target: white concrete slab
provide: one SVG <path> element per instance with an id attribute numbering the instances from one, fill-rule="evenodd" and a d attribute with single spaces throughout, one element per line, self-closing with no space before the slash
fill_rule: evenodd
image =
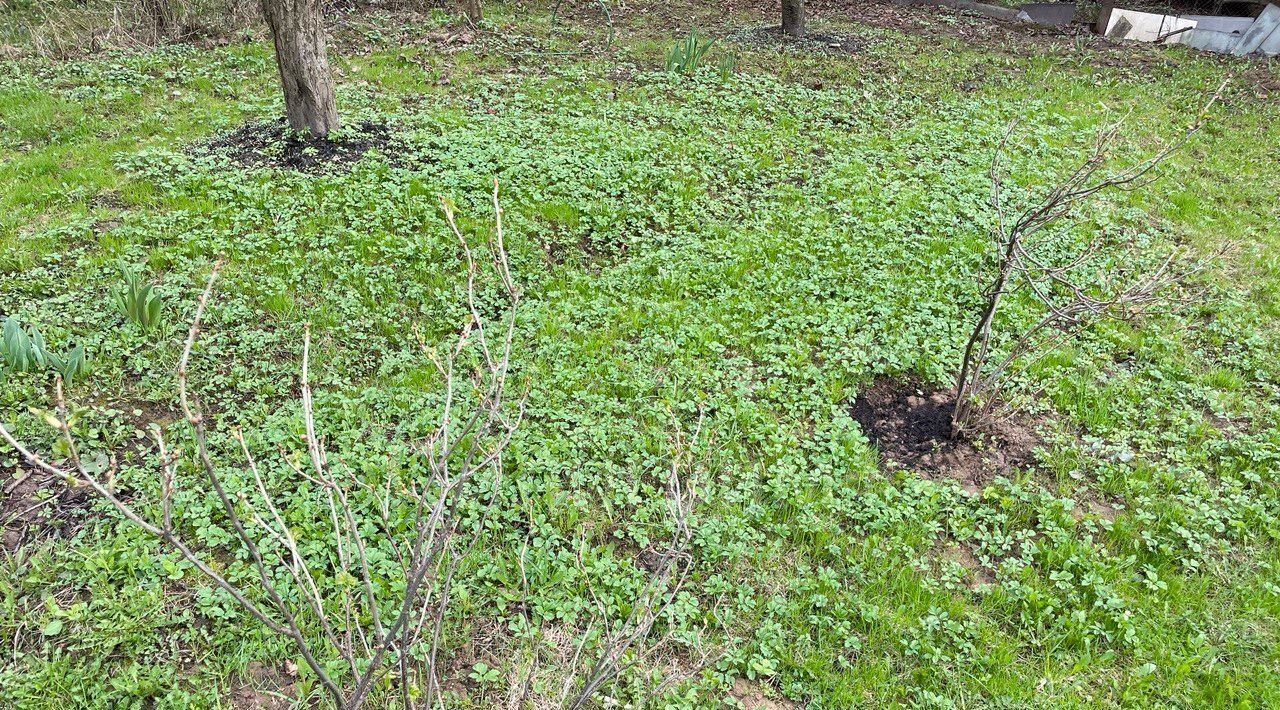
<path id="1" fill-rule="evenodd" d="M 1124 39 L 1147 42 L 1153 42 L 1180 30 L 1188 30 L 1197 26 L 1195 21 L 1182 19 L 1175 16 L 1165 15 L 1115 8 L 1111 12 L 1105 36 L 1110 39 Z M 1181 35 L 1187 31 L 1180 34 L 1171 36 L 1164 40 L 1167 43 L 1175 43 Z"/>
<path id="2" fill-rule="evenodd" d="M 1198 27 L 1175 37 L 1180 43 L 1199 50 L 1225 54 L 1231 52 L 1240 40 L 1240 34 L 1201 29 Z"/>
<path id="3" fill-rule="evenodd" d="M 1046 26 L 1068 26 L 1073 21 L 1076 10 L 1076 2 L 1033 2 L 1019 6 L 1018 18 Z"/>
<path id="4" fill-rule="evenodd" d="M 1218 32 L 1242 34 L 1253 24 L 1255 18 L 1249 17 L 1241 17 L 1198 15 L 1178 15 L 1180 19 L 1196 21 L 1196 31 L 1203 30 Z"/>
<path id="5" fill-rule="evenodd" d="M 1234 56 L 1244 56 L 1259 50 L 1269 38 L 1280 26 L 1280 6 L 1269 4 L 1254 21 L 1252 25 L 1248 28 L 1232 51 Z"/>
<path id="6" fill-rule="evenodd" d="M 1265 55 L 1272 56 L 1276 56 L 1280 55 L 1280 28 L 1272 31 L 1270 35 L 1264 40 L 1257 51 Z"/>

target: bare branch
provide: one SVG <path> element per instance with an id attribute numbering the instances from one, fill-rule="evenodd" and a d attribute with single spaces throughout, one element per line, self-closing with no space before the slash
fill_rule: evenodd
<path id="1" fill-rule="evenodd" d="M 332 529 L 329 548 L 336 556 L 334 579 L 323 579 L 325 565 L 315 565 L 274 497 L 243 433 L 231 431 L 242 457 L 227 480 L 252 480 L 252 491 L 233 495 L 224 485 L 222 472 L 210 449 L 207 422 L 188 382 L 192 358 L 221 265 L 216 263 L 198 300 L 176 370 L 178 401 L 192 440 L 191 457 L 204 476 L 234 534 L 235 545 L 247 555 L 266 601 L 257 602 L 184 543 L 178 534 L 181 512 L 173 508 L 181 452 L 170 449 L 163 430 L 154 426 L 159 455 L 161 523 L 155 524 L 142 517 L 110 489 L 111 470 L 104 481 L 83 463 L 70 425 L 60 379 L 56 388 L 57 409 L 45 418 L 58 430 L 69 453 L 67 466 L 52 464 L 18 441 L 0 421 L 0 435 L 32 468 L 88 485 L 128 521 L 164 541 L 272 632 L 288 638 L 339 708 L 360 708 L 378 680 L 388 676 L 385 659 L 394 653 L 399 672 L 392 676 L 408 708 L 414 704 L 409 688 L 409 649 L 425 636 L 429 639 L 427 705 L 433 704 L 440 688 L 435 666 L 451 586 L 460 564 L 472 551 L 498 498 L 503 479 L 503 454 L 524 417 L 526 392 L 508 401 L 507 388 L 520 292 L 509 270 L 496 180 L 493 193 L 496 227 L 489 246 L 494 272 L 508 302 L 502 320 L 489 324 L 479 311 L 477 293 L 481 270 L 446 201 L 445 220 L 463 248 L 467 264 L 466 301 L 469 317 L 454 343 L 438 352 L 423 348 L 442 376 L 444 405 L 423 445 L 404 448 L 424 463 L 431 481 L 393 481 L 392 466 L 377 485 L 362 481 L 350 470 L 340 484 L 330 469 L 323 439 L 317 427 L 311 377 L 311 327 L 304 328 L 299 383 L 299 398 L 309 470 L 297 464 L 287 450 L 279 452 L 286 467 L 324 496 Z M 353 500 L 353 492 L 374 501 L 371 512 L 385 533 L 405 585 L 397 599 L 379 597 L 380 585 L 362 529 L 363 501 Z M 460 545 L 463 503 L 472 499 L 471 482 L 479 471 L 492 471 L 488 493 L 480 493 L 477 530 Z M 410 543 L 396 542 L 393 509 L 411 511 Z M 326 652 L 308 634 L 300 617 L 313 615 Z M 345 678 L 335 678 L 322 659 L 335 655 L 343 660 Z M 384 604 L 397 610 L 389 621 L 383 615 Z M 480 364 L 464 377 L 463 373 L 478 358 Z M 262 545 L 280 557 L 269 560 Z M 287 580 L 276 573 L 283 566 Z"/>
<path id="2" fill-rule="evenodd" d="M 1144 180 L 1161 163 L 1190 140 L 1203 127 L 1210 109 L 1220 98 L 1226 86 L 1225 80 L 1201 109 L 1188 129 L 1152 156 L 1128 168 L 1099 177 L 1109 151 L 1121 129 L 1123 121 L 1104 127 L 1096 136 L 1092 150 L 1084 161 L 1007 226 L 1002 197 L 1002 157 L 1013 129 L 1012 125 L 1002 136 L 991 164 L 992 199 L 1000 241 L 1000 257 L 990 285 L 984 290 L 982 307 L 964 348 L 960 370 L 956 380 L 956 401 L 951 423 L 953 437 L 980 427 L 997 401 L 1014 363 L 1032 354 L 1031 363 L 1043 357 L 1043 351 L 1092 322 L 1102 318 L 1130 319 L 1144 312 L 1170 289 L 1184 282 L 1203 267 L 1208 259 L 1175 269 L 1185 256 L 1176 249 L 1149 271 L 1133 274 L 1131 269 L 1107 269 L 1100 275 L 1100 284 L 1080 280 L 1075 271 L 1096 258 L 1102 235 L 1096 235 L 1059 264 L 1036 255 L 1027 240 L 1069 214 L 1077 204 L 1107 189 L 1132 189 L 1147 184 Z M 993 325 L 1005 295 L 1025 287 L 1049 312 L 1026 330 L 1004 337 L 1011 341 L 1002 357 L 993 360 Z M 1045 331 L 1058 331 L 1056 336 L 1041 338 Z"/>

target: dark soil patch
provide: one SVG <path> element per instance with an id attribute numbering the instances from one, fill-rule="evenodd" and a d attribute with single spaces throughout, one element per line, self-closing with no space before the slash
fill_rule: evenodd
<path id="1" fill-rule="evenodd" d="M 368 122 L 342 129 L 338 137 L 320 138 L 292 131 L 284 120 L 249 123 L 205 145 L 205 151 L 225 156 L 233 162 L 247 167 L 287 169 L 310 174 L 339 174 L 347 171 L 370 152 L 376 150 L 386 155 L 393 164 L 400 164 L 408 151 L 403 140 L 387 124 Z"/>
<path id="2" fill-rule="evenodd" d="M 0 498 L 0 543 L 6 551 L 13 552 L 23 546 L 48 537 L 70 534 L 85 517 L 92 498 L 88 488 L 70 486 L 48 474 L 20 469 L 16 477 L 5 476 Z"/>
<path id="3" fill-rule="evenodd" d="M 1003 420 L 976 437 L 954 439 L 950 437 L 950 419 L 954 406 L 953 391 L 925 387 L 910 379 L 880 378 L 858 396 L 852 405 L 851 414 L 881 453 L 882 460 L 887 467 L 912 469 L 929 479 L 936 476 L 953 478 L 972 491 L 995 478 L 1033 461 L 1033 450 L 1040 443 L 1030 424 L 1013 419 Z"/>

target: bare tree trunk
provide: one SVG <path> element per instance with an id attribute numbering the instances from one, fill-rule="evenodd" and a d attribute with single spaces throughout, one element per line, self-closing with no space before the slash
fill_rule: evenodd
<path id="1" fill-rule="evenodd" d="M 275 53 L 285 99 L 286 113 L 291 128 L 299 131 L 306 130 L 315 136 L 323 138 L 338 125 L 332 74 L 328 63 L 321 9 L 321 0 L 260 0 L 274 43 Z"/>
<path id="2" fill-rule="evenodd" d="M 474 27 L 480 24 L 483 18 L 483 13 L 480 0 L 461 0 L 461 4 L 464 15 L 468 24 Z"/>
<path id="3" fill-rule="evenodd" d="M 804 37 L 806 32 L 803 0 L 782 0 L 782 32 L 787 35 L 798 37 Z"/>

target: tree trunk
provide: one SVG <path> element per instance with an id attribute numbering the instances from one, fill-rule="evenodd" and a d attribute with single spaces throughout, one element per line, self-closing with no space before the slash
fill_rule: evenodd
<path id="1" fill-rule="evenodd" d="M 332 75 L 327 59 L 326 44 L 321 13 L 321 0 L 260 0 L 274 43 L 275 53 L 285 99 L 286 113 L 291 128 L 298 131 L 306 130 L 316 137 L 326 137 L 338 124 Z"/>
<path id="2" fill-rule="evenodd" d="M 479 25 L 483 18 L 483 14 L 480 0 L 461 0 L 462 9 L 465 17 L 468 24 L 474 27 Z"/>
<path id="3" fill-rule="evenodd" d="M 782 0 L 782 32 L 787 35 L 798 37 L 803 37 L 806 32 L 803 0 Z"/>

